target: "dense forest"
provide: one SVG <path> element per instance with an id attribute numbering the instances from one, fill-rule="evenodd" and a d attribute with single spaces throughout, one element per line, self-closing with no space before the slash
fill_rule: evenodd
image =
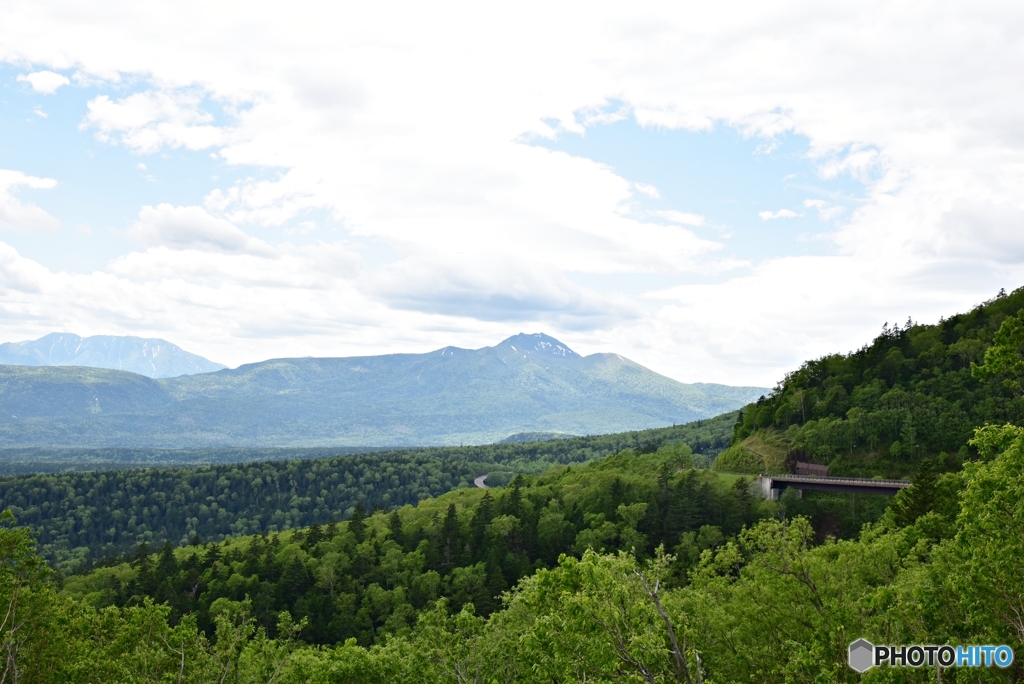
<path id="1" fill-rule="evenodd" d="M 1024 287 L 1008 295 L 1002 294 L 967 313 L 944 319 L 935 325 L 907 324 L 888 327 L 870 344 L 848 355 L 836 354 L 808 362 L 790 374 L 770 394 L 745 408 L 735 430 L 732 447 L 720 456 L 717 468 L 737 472 L 785 471 L 795 459 L 829 464 L 831 474 L 896 476 L 911 474 L 921 459 L 928 457 L 945 469 L 955 469 L 973 453 L 968 443 L 974 428 L 987 423 L 1024 423 L 1024 398 L 1001 371 L 980 371 L 987 352 L 999 339 L 1004 321 L 1011 323 L 1001 336 L 1012 336 L 1017 329 L 1016 317 L 1024 306 Z M 1019 341 L 995 345 L 1019 356 Z"/>
<path id="2" fill-rule="evenodd" d="M 353 638 L 365 645 L 410 628 L 417 612 L 443 596 L 455 607 L 471 601 L 483 617 L 496 610 L 500 594 L 539 568 L 555 566 L 560 553 L 580 554 L 589 547 L 602 552 L 624 550 L 646 559 L 659 545 L 675 551 L 680 578 L 701 552 L 758 519 L 766 509 L 763 501 L 752 497 L 749 478 L 723 478 L 705 470 L 694 470 L 688 446 L 675 444 L 644 455 L 630 450 L 588 465 L 553 469 L 540 476 L 519 476 L 505 489 L 462 489 L 410 506 L 366 517 L 360 505 L 346 523 L 311 526 L 307 530 L 242 537 L 215 544 L 185 546 L 176 551 L 167 543 L 155 557 L 148 545 L 138 547 L 121 563 L 65 580 L 65 589 L 99 607 L 137 605 L 147 596 L 172 607 L 171 621 L 194 613 L 200 629 L 212 633 L 212 617 L 226 601 L 243 601 L 249 596 L 256 622 L 274 636 L 278 612 L 286 610 L 296 619 L 307 619 L 302 638 L 311 643 L 334 644 Z"/>
<path id="3" fill-rule="evenodd" d="M 631 448 L 646 452 L 675 441 L 690 446 L 704 462 L 727 445 L 736 413 L 673 427 L 607 435 L 466 447 L 440 447 L 277 462 L 255 462 L 172 469 L 149 468 L 98 472 L 67 472 L 0 477 L 0 509 L 11 509 L 20 525 L 27 525 L 40 544 L 41 554 L 63 571 L 72 571 L 106 556 L 121 554 L 144 541 L 157 548 L 167 541 L 174 545 L 187 544 L 195 537 L 214 542 L 228 536 L 287 530 L 347 517 L 357 505 L 390 509 L 472 485 L 474 478 L 487 473 L 490 485 L 507 483 L 517 473 L 538 473 L 556 465 L 581 463 Z"/>
<path id="4" fill-rule="evenodd" d="M 1016 608 L 1024 599 L 1024 429 L 1007 426 L 980 429 L 973 444 L 981 456 L 956 473 L 924 478 L 897 496 L 884 516 L 851 540 L 818 540 L 806 518 L 789 515 L 786 501 L 743 501 L 743 481 L 686 468 L 686 452 L 676 448 L 643 455 L 629 451 L 604 461 L 520 479 L 502 491 L 460 490 L 413 507 L 318 528 L 147 554 L 142 550 L 130 565 L 97 569 L 56 589 L 25 530 L 0 526 L 0 607 L 10 617 L 0 625 L 6 671 L 22 682 L 158 681 L 183 682 L 528 682 L 583 681 L 674 682 L 1020 682 L 1024 668 L 874 668 L 861 677 L 846 666 L 846 645 L 861 636 L 877 643 L 1009 643 L 1019 654 L 1024 635 Z M 498 604 L 493 594 L 509 583 Z"/>

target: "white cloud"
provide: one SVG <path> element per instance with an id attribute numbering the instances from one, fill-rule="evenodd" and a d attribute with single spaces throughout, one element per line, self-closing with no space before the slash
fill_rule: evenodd
<path id="1" fill-rule="evenodd" d="M 762 211 L 757 214 L 763 220 L 771 220 L 783 218 L 794 218 L 800 215 L 790 209 L 782 209 L 777 211 Z"/>
<path id="2" fill-rule="evenodd" d="M 51 271 L 24 257 L 8 246 L 0 243 L 0 288 L 4 293 L 0 306 L 4 320 L 22 327 L 29 325 L 79 327 L 90 330 L 130 330 L 135 327 L 153 329 L 170 329 L 194 339 L 200 337 L 200 329 L 205 326 L 214 339 L 221 334 L 216 318 L 229 314 L 232 303 L 251 318 L 261 306 L 268 313 L 280 314 L 283 297 L 273 295 L 270 288 L 252 291 L 253 298 L 239 296 L 247 289 L 245 283 L 223 285 L 223 277 L 215 279 L 216 285 L 190 279 L 182 268 L 195 263 L 196 255 L 157 248 L 152 256 L 138 255 L 138 271 L 133 270 L 116 261 L 111 273 L 77 274 Z M 183 307 L 197 307 L 189 319 L 167 317 Z M 220 264 L 232 264 L 237 259 L 253 259 L 247 255 L 220 255 Z M 40 306 L 49 313 L 45 321 L 36 321 Z M 66 308 L 59 305 L 62 298 L 67 300 Z M 179 255 L 175 262 L 167 255 Z M 161 263 L 166 270 L 160 273 Z"/>
<path id="3" fill-rule="evenodd" d="M 307 235 L 317 230 L 318 227 L 315 221 L 302 221 L 296 226 L 285 229 L 285 235 L 293 235 L 297 234 L 302 235 Z"/>
<path id="4" fill-rule="evenodd" d="M 162 246 L 172 249 L 188 249 L 204 251 L 244 253 L 262 257 L 274 257 L 278 253 L 266 243 L 250 236 L 226 220 L 214 217 L 201 207 L 191 206 L 173 206 L 169 204 L 161 204 L 156 207 L 144 206 L 140 211 L 138 220 L 128 229 L 127 234 L 134 239 L 148 246 Z"/>
<path id="5" fill-rule="evenodd" d="M 994 261 L 1007 266 L 1024 262 L 1024 206 L 1007 202 L 995 202 L 973 201 L 965 199 L 955 203 L 944 212 L 934 232 L 931 247 L 936 255 L 946 259 L 965 256 Z M 927 245 L 921 245 L 919 249 L 927 249 Z"/>
<path id="6" fill-rule="evenodd" d="M 108 95 L 101 95 L 88 102 L 88 112 L 80 127 L 95 129 L 98 139 L 107 142 L 119 142 L 139 153 L 153 153 L 164 147 L 182 147 L 193 150 L 206 149 L 223 143 L 226 138 L 225 131 L 213 123 L 213 116 L 201 108 L 201 95 L 193 91 L 143 91 L 119 100 L 112 100 Z"/>
<path id="7" fill-rule="evenodd" d="M 649 184 L 639 183 L 633 183 L 633 187 L 639 192 L 651 198 L 656 199 L 661 197 L 657 187 Z"/>
<path id="8" fill-rule="evenodd" d="M 427 313 L 394 308 L 359 287 L 360 258 L 344 243 L 321 243 L 305 248 L 295 248 L 272 260 L 241 253 L 224 253 L 154 247 L 117 258 L 105 272 L 75 273 L 51 271 L 0 241 L 0 315 L 8 339 L 38 336 L 52 330 L 73 329 L 86 334 L 145 334 L 169 339 L 189 350 L 234 364 L 276 356 L 349 355 L 414 349 L 429 350 L 438 347 L 435 337 L 442 332 L 471 344 L 492 343 L 506 336 L 507 322 L 482 322 L 468 315 Z"/>
<path id="9" fill-rule="evenodd" d="M 705 222 L 705 217 L 699 214 L 688 213 L 672 210 L 657 210 L 649 212 L 653 215 L 657 216 L 671 222 L 684 225 L 697 226 L 702 226 Z"/>
<path id="10" fill-rule="evenodd" d="M 840 215 L 845 211 L 845 207 L 840 205 L 833 205 L 824 200 L 818 199 L 808 199 L 803 201 L 803 206 L 810 208 L 816 209 L 819 216 L 822 220 L 828 221 Z"/>
<path id="11" fill-rule="evenodd" d="M 97 89 L 83 124 L 88 132 L 140 154 L 203 149 L 229 165 L 261 167 L 246 180 L 210 191 L 201 216 L 197 207 L 162 209 L 133 228 L 148 250 L 124 255 L 96 277 L 64 276 L 20 257 L 5 262 L 4 280 L 36 286 L 0 296 L 5 324 L 57 327 L 77 316 L 95 328 L 105 321 L 209 344 L 211 357 L 390 351 L 489 343 L 504 336 L 509 323 L 486 318 L 504 291 L 524 330 L 539 317 L 618 304 L 619 282 L 717 272 L 713 284 L 659 290 L 657 298 L 632 297 L 598 328 L 565 328 L 566 341 L 581 351 L 616 350 L 682 379 L 769 383 L 809 355 L 860 346 L 887 320 L 936 318 L 1024 281 L 1018 211 L 1024 204 L 1024 54 L 1016 46 L 1024 9 L 1011 3 L 910 7 L 896 3 L 818 3 L 532 4 L 509 6 L 339 4 L 259 7 L 181 0 L 154 26 L 150 7 L 40 1 L 1 11 L 0 41 L 9 60 L 77 71 Z M 705 241 L 688 228 L 700 224 L 659 216 L 672 226 L 635 220 L 638 196 L 656 191 L 599 164 L 516 142 L 627 114 L 650 126 L 701 131 L 728 124 L 749 135 L 804 134 L 825 178 L 848 173 L 868 183 L 867 197 L 805 206 L 830 221 L 846 206 L 831 257 L 750 258 L 754 266 L 725 279 L 721 270 L 740 263 L 728 238 Z M 339 278 L 279 244 L 272 260 L 235 225 L 293 226 L 313 210 L 328 213 L 347 240 L 391 253 L 360 261 L 344 246 Z M 435 277 L 434 299 L 414 297 L 409 287 Z M 604 290 L 569 287 L 580 276 L 612 282 Z M 145 279 L 154 297 L 134 295 L 135 279 Z M 53 294 L 63 287 L 80 293 L 65 300 Z M 245 31 L 238 30 L 239 10 L 246 10 Z M 229 113 L 218 121 L 210 103 Z"/>
<path id="12" fill-rule="evenodd" d="M 636 346 L 638 338 L 663 340 L 649 353 L 652 366 L 665 369 L 679 363 L 673 360 L 671 349 L 686 349 L 692 354 L 679 378 L 691 381 L 699 380 L 707 366 L 723 368 L 718 377 L 727 382 L 772 385 L 783 377 L 768 370 L 793 368 L 794 359 L 805 360 L 832 353 L 853 351 L 879 334 L 883 322 L 904 321 L 908 317 L 932 323 L 942 316 L 965 311 L 997 292 L 1001 278 L 980 273 L 965 285 L 950 277 L 949 270 L 909 271 L 893 256 L 877 253 L 871 266 L 855 256 L 789 257 L 765 262 L 748 273 L 716 285 L 687 285 L 662 290 L 648 296 L 659 303 L 658 315 L 618 331 L 617 348 Z M 1024 277 L 1024 269 L 1018 267 L 1000 274 L 1007 282 Z M 893 297 L 894 292 L 906 293 L 900 298 Z M 827 286 L 839 282 L 843 287 Z"/>
<path id="13" fill-rule="evenodd" d="M 627 302 L 598 295 L 573 283 L 559 269 L 514 258 L 477 255 L 469 259 L 457 254 L 427 253 L 404 259 L 390 265 L 368 283 L 367 291 L 398 308 L 457 316 L 467 316 L 486 321 L 512 321 L 533 320 L 554 322 L 568 329 L 601 327 L 637 317 L 637 308 Z"/>
<path id="14" fill-rule="evenodd" d="M 33 89 L 37 92 L 45 94 L 53 94 L 61 87 L 69 84 L 70 82 L 68 78 L 58 73 L 52 71 L 45 70 L 24 74 L 18 75 L 17 81 L 29 83 Z"/>
<path id="15" fill-rule="evenodd" d="M 879 151 L 859 144 L 855 144 L 841 153 L 836 153 L 829 159 L 820 165 L 819 171 L 824 178 L 833 178 L 843 173 L 849 173 L 854 177 L 865 182 L 869 181 L 873 172 L 882 170 L 882 164 Z"/>
<path id="16" fill-rule="evenodd" d="M 45 232 L 57 229 L 61 222 L 36 205 L 23 203 L 12 193 L 19 187 L 34 189 L 49 189 L 56 186 L 56 181 L 53 179 L 30 176 L 18 171 L 0 169 L 0 228 Z"/>

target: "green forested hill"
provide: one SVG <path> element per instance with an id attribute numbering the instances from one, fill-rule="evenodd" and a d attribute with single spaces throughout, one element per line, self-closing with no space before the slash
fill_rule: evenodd
<path id="1" fill-rule="evenodd" d="M 96 416 L 108 413 L 118 414 L 149 413 L 159 410 L 172 402 L 171 395 L 156 381 L 137 374 L 92 368 L 76 367 L 59 368 L 0 365 L 0 422 L 6 425 L 23 424 L 44 424 L 54 418 Z"/>
<path id="2" fill-rule="evenodd" d="M 226 370 L 152 381 L 134 374 L 98 369 L 0 367 L 0 447 L 141 447 L 160 448 L 235 447 L 412 446 L 492 443 L 521 432 L 555 432 L 580 435 L 603 434 L 679 424 L 737 409 L 763 392 L 761 388 L 679 383 L 615 354 L 580 356 L 552 338 L 540 334 L 515 336 L 495 346 L 472 350 L 449 347 L 429 353 L 340 358 L 277 359 Z"/>
<path id="3" fill-rule="evenodd" d="M 787 452 L 789 460 L 810 460 L 831 465 L 831 474 L 896 475 L 912 473 L 922 458 L 930 457 L 953 469 L 973 452 L 967 443 L 974 429 L 987 423 L 1024 422 L 1024 400 L 1018 391 L 1006 385 L 1004 374 L 972 374 L 972 366 L 983 362 L 1003 323 L 1019 315 L 1024 307 L 1024 288 L 986 302 L 966 314 L 958 314 L 933 325 L 908 324 L 887 327 L 872 343 L 852 353 L 831 355 L 803 364 L 763 399 L 746 407 L 734 434 L 734 447 L 720 457 L 719 468 L 727 470 L 757 470 L 765 467 L 762 451 L 781 450 L 782 458 L 768 459 L 768 468 L 784 469 Z"/>
<path id="4" fill-rule="evenodd" d="M 20 525 L 27 525 L 38 538 L 43 555 L 67 570 L 105 555 L 124 552 L 143 541 L 154 545 L 186 543 L 195 534 L 208 541 L 234 535 L 289 529 L 345 518 L 356 504 L 392 508 L 471 485 L 474 478 L 488 473 L 488 484 L 503 485 L 516 473 L 538 473 L 554 465 L 582 463 L 630 448 L 647 453 L 665 444 L 682 443 L 697 452 L 699 461 L 712 456 L 727 444 L 736 413 L 676 427 L 598 436 L 467 447 L 442 447 L 285 461 L 267 461 L 184 468 L 153 468 L 37 474 L 0 477 L 0 509 L 11 509 Z"/>

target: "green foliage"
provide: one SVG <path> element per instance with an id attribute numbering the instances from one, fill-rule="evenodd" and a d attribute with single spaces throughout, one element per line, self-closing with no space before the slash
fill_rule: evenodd
<path id="1" fill-rule="evenodd" d="M 136 605 L 149 598 L 172 606 L 172 620 L 195 613 L 200 629 L 211 636 L 222 609 L 249 601 L 253 624 L 274 636 L 281 611 L 307 621 L 302 637 L 310 643 L 337 644 L 351 638 L 364 645 L 380 642 L 385 635 L 408 634 L 418 614 L 443 597 L 454 609 L 470 602 L 476 615 L 487 616 L 499 607 L 498 595 L 539 568 L 556 566 L 562 554 L 583 554 L 589 549 L 651 558 L 659 547 L 682 549 L 686 557 L 673 563 L 664 578 L 679 583 L 701 552 L 775 508 L 748 495 L 749 481 L 731 484 L 706 471 L 692 470 L 689 450 L 672 444 L 647 455 L 629 451 L 584 466 L 559 468 L 540 476 L 518 477 L 505 489 L 463 489 L 392 512 L 366 516 L 358 504 L 349 521 L 288 533 L 244 537 L 206 546 L 186 546 L 174 551 L 168 544 L 156 555 L 143 545 L 125 563 L 65 579 L 65 590 L 97 607 Z"/>
<path id="2" fill-rule="evenodd" d="M 911 487 L 898 493 L 893 503 L 893 507 L 896 523 L 901 526 L 907 526 L 913 524 L 919 518 L 935 508 L 937 493 L 937 478 L 932 461 L 926 458 L 920 462 Z"/>
<path id="3" fill-rule="evenodd" d="M 1022 391 L 1021 379 L 1024 375 L 1024 311 L 1005 319 L 996 334 L 993 345 L 985 352 L 984 365 L 978 366 L 972 363 L 972 374 L 983 380 L 995 377 L 1003 377 L 1005 386 L 1019 395 Z"/>
<path id="4" fill-rule="evenodd" d="M 662 584 L 669 574 L 670 559 L 661 554 L 642 570 L 633 557 L 625 553 L 600 555 L 588 550 L 580 560 L 563 556 L 555 569 L 541 571 L 521 583 L 508 601 L 506 611 L 498 615 L 487 634 L 511 632 L 521 634 L 513 666 L 518 678 L 539 681 L 607 681 L 617 679 L 641 681 L 685 681 L 698 665 L 691 658 L 685 633 L 679 632 L 662 604 Z"/>
<path id="5" fill-rule="evenodd" d="M 903 476 L 914 473 L 921 458 L 932 457 L 938 471 L 954 469 L 973 452 L 967 444 L 974 428 L 989 423 L 1024 422 L 1024 398 L 1013 383 L 1018 382 L 1024 365 L 1020 352 L 1024 330 L 1024 287 L 934 325 L 907 324 L 888 327 L 869 345 L 847 355 L 835 354 L 805 363 L 765 397 L 745 407 L 733 433 L 733 444 L 743 444 L 750 436 L 762 436 L 787 444 L 788 460 L 803 460 L 829 464 L 832 475 Z"/>
<path id="6" fill-rule="evenodd" d="M 734 444 L 716 457 L 713 468 L 717 471 L 735 473 L 741 473 L 757 475 L 765 472 L 764 462 L 761 456 L 746 448 L 741 444 Z"/>
<path id="7" fill-rule="evenodd" d="M 65 572 L 107 556 L 123 553 L 143 541 L 157 547 L 165 543 L 186 544 L 196 536 L 204 540 L 298 528 L 345 518 L 359 502 L 368 507 L 395 508 L 468 485 L 480 474 L 495 473 L 494 484 L 510 481 L 515 472 L 540 472 L 554 465 L 580 463 L 631 448 L 643 451 L 692 448 L 709 456 L 726 444 L 735 415 L 728 415 L 670 428 L 538 442 L 462 447 L 443 447 L 280 462 L 256 462 L 193 468 L 124 470 L 109 472 L 79 472 L 0 477 L 0 506 L 11 509 L 22 525 L 27 525 L 39 541 L 42 554 Z"/>
<path id="8" fill-rule="evenodd" d="M 762 431 L 748 437 L 741 442 L 733 444 L 716 458 L 713 466 L 715 470 L 722 472 L 744 473 L 753 475 L 787 472 L 787 445 L 770 433 Z"/>
<path id="9" fill-rule="evenodd" d="M 1024 601 L 1024 537 L 1020 534 L 1024 526 L 1024 430 L 1016 428 L 1017 435 L 999 456 L 991 461 L 970 463 L 965 466 L 961 513 L 957 521 L 956 537 L 949 542 L 945 562 L 958 565 L 959 573 L 947 577 L 956 594 L 963 598 L 970 623 L 965 627 L 987 637 L 1013 641 L 1018 646 L 1024 642 L 1024 616 L 1021 611 Z"/>
<path id="10" fill-rule="evenodd" d="M 345 525 L 137 555 L 132 568 L 102 568 L 56 592 L 24 531 L 0 526 L 0 608 L 13 618 L 0 624 L 6 678 L 27 682 L 155 681 L 204 682 L 493 682 L 614 681 L 639 682 L 916 682 L 1021 681 L 1022 667 L 942 670 L 876 668 L 861 676 L 846 666 L 846 645 L 861 636 L 875 643 L 1006 643 L 1019 653 L 1024 646 L 1019 607 L 1024 598 L 1024 430 L 1010 427 L 979 430 L 975 440 L 1001 445 L 1001 451 L 964 467 L 951 514 L 931 509 L 904 526 L 895 513 L 865 527 L 857 539 L 820 541 L 806 518 L 774 514 L 741 528 L 736 521 L 719 532 L 695 519 L 679 536 L 667 538 L 656 526 L 674 518 L 661 512 L 687 503 L 686 482 L 700 481 L 739 508 L 742 499 L 726 477 L 680 469 L 678 455 L 624 453 L 604 461 L 517 479 L 504 491 L 462 490 L 400 510 L 398 517 L 377 513 L 366 517 L 363 542 Z M 582 518 L 590 531 L 609 525 L 605 554 L 593 548 L 547 561 L 535 555 L 543 527 L 556 536 Z M 176 593 L 162 606 L 140 591 L 144 582 L 160 585 L 184 568 L 203 569 L 195 585 L 206 609 L 176 613 Z M 318 600 L 350 612 L 338 625 L 355 625 L 363 634 L 324 640 L 319 615 L 309 607 Z M 487 583 L 491 560 L 476 560 L 481 552 L 517 576 L 499 605 L 482 612 L 476 602 L 496 590 Z M 80 595 L 85 584 L 112 593 L 123 580 L 136 589 L 130 606 L 95 608 L 97 594 Z M 681 575 L 676 556 L 664 552 L 675 538 L 682 553 L 703 538 L 711 543 Z M 635 555 L 621 547 L 634 532 L 648 538 Z M 939 509 L 947 505 L 941 476 L 930 486 Z M 297 597 L 284 611 L 272 602 L 288 592 Z M 263 590 L 275 564 L 284 579 Z M 761 514 L 782 513 L 775 502 L 761 502 Z M 399 599 L 423 606 L 408 610 Z"/>

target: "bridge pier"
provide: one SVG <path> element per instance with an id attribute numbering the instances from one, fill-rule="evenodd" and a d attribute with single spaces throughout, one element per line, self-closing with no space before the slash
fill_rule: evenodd
<path id="1" fill-rule="evenodd" d="M 802 498 L 803 493 L 803 489 L 786 485 L 779 487 L 771 476 L 758 476 L 758 482 L 763 498 L 771 500 L 779 500 L 783 489 L 790 488 L 796 490 L 796 498 Z"/>

